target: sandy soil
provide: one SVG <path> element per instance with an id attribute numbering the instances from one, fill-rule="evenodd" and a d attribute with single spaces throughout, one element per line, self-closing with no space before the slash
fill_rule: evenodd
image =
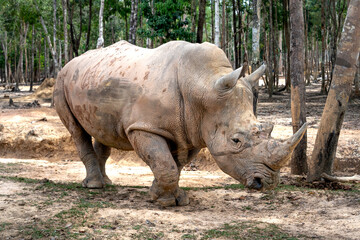
<path id="1" fill-rule="evenodd" d="M 59 120 L 53 108 L 49 108 L 49 99 L 30 97 L 28 93 L 17 93 L 0 92 L 0 194 L 0 239 L 66 239 L 77 238 L 100 239 L 298 239 L 360 239 L 360 183 L 347 184 L 319 183 L 310 185 L 306 184 L 301 176 L 290 176 L 286 167 L 282 174 L 282 184 L 275 190 L 262 193 L 246 190 L 234 180 L 217 169 L 212 159 L 205 150 L 188 166 L 182 174 L 180 185 L 185 188 L 190 196 L 190 205 L 185 207 L 163 208 L 152 202 L 147 192 L 152 180 L 152 173 L 133 152 L 113 151 L 107 167 L 109 175 L 115 185 L 102 190 L 89 190 L 81 188 L 80 183 L 85 174 L 85 170 L 78 158 L 70 136 Z M 360 127 L 360 105 L 358 100 L 353 100 L 348 107 L 339 141 L 335 170 L 342 174 L 360 173 L 359 157 Z M 271 100 L 261 91 L 258 113 L 259 121 L 272 121 L 275 125 L 272 137 L 284 140 L 292 134 L 289 94 L 275 95 Z M 318 85 L 314 85 L 308 88 L 307 102 L 309 127 L 308 134 L 308 157 L 311 155 L 322 110 L 326 97 L 317 95 Z M 36 99 L 42 107 L 23 108 L 26 103 L 31 103 Z M 14 103 L 19 107 L 9 106 L 9 98 L 13 98 Z"/>

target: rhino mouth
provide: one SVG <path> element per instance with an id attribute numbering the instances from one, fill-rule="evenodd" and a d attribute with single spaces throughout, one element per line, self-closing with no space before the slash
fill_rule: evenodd
<path id="1" fill-rule="evenodd" d="M 245 186 L 250 189 L 253 189 L 261 191 L 266 190 L 272 189 L 277 186 L 277 185 L 279 181 L 279 171 L 277 171 L 271 168 L 267 165 L 263 164 L 265 168 L 262 172 L 257 172 L 250 175 L 246 180 L 246 182 Z"/>

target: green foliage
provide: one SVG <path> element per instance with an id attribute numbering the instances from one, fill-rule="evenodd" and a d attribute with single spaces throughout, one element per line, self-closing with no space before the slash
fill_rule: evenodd
<path id="1" fill-rule="evenodd" d="M 147 20 L 147 26 L 138 29 L 138 34 L 143 37 L 152 39 L 157 38 L 161 38 L 166 42 L 172 40 L 179 40 L 194 41 L 194 34 L 190 32 L 188 16 L 186 18 L 186 13 L 189 8 L 189 2 L 184 0 L 178 1 L 172 0 L 158 1 L 154 0 L 154 9 L 153 11 L 150 4 L 150 0 L 142 0 L 140 6 L 141 12 Z"/>

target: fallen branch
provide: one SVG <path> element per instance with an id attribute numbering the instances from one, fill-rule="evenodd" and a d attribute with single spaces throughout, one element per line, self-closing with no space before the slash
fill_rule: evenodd
<path id="1" fill-rule="evenodd" d="M 356 175 L 348 177 L 343 177 L 331 176 L 325 173 L 323 173 L 322 176 L 324 179 L 331 181 L 342 182 L 359 181 L 360 181 L 360 175 Z"/>

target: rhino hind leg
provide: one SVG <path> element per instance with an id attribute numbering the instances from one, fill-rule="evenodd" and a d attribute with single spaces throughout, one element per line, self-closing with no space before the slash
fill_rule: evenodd
<path id="1" fill-rule="evenodd" d="M 85 166 L 86 170 L 86 177 L 82 183 L 83 186 L 89 188 L 103 188 L 105 185 L 103 177 L 101 173 L 100 166 L 96 154 L 92 145 L 91 137 L 82 127 L 75 118 L 70 109 L 66 101 L 63 88 L 63 80 L 60 75 L 56 82 L 54 94 L 54 101 L 56 110 L 61 120 L 70 133 L 74 141 L 78 151 L 80 157 Z"/>
<path id="2" fill-rule="evenodd" d="M 139 156 L 151 169 L 154 175 L 154 180 L 150 190 L 150 195 L 152 200 L 156 201 L 161 205 L 165 207 L 178 205 L 179 206 L 189 204 L 189 200 L 185 191 L 179 188 L 178 184 L 180 175 L 178 167 L 172 156 L 167 143 L 165 139 L 158 135 L 142 131 L 134 131 L 129 134 L 130 143 L 131 142 L 134 149 Z"/>
<path id="3" fill-rule="evenodd" d="M 111 148 L 95 140 L 94 144 L 93 146 L 98 159 L 100 168 L 105 184 L 111 185 L 113 183 L 107 175 L 105 169 L 105 165 L 107 160 L 111 153 Z"/>

